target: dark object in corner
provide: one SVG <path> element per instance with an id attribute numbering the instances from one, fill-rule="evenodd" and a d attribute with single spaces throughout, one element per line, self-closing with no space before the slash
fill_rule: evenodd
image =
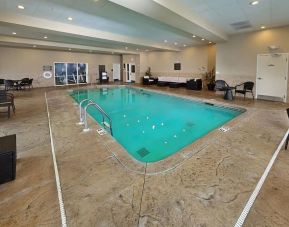
<path id="1" fill-rule="evenodd" d="M 188 81 L 187 82 L 187 89 L 196 90 L 202 90 L 202 79 L 192 79 Z"/>
<path id="2" fill-rule="evenodd" d="M 208 86 L 207 87 L 209 91 L 214 91 L 215 87 L 215 83 L 210 83 L 206 85 Z"/>
<path id="3" fill-rule="evenodd" d="M 0 184 L 14 180 L 16 176 L 16 136 L 14 133 L 13 135 L 3 136 L 5 137 L 0 137 Z"/>

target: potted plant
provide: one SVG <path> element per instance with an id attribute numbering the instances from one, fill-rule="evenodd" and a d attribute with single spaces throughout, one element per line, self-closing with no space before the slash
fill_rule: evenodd
<path id="1" fill-rule="evenodd" d="M 207 84 L 208 90 L 213 91 L 215 87 L 215 69 L 213 68 L 210 72 L 206 72 L 206 76 L 205 77 Z"/>

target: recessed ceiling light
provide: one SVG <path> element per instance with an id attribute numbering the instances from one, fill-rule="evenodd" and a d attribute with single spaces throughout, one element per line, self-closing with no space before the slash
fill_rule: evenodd
<path id="1" fill-rule="evenodd" d="M 211 42 L 210 40 L 209 44 L 213 43 Z"/>
<path id="2" fill-rule="evenodd" d="M 165 40 L 163 41 L 166 43 L 169 41 Z"/>
<path id="3" fill-rule="evenodd" d="M 188 45 L 184 44 L 183 46 L 186 47 Z"/>
<path id="4" fill-rule="evenodd" d="M 72 21 L 74 19 L 71 17 L 66 18 L 70 21 Z"/>
<path id="5" fill-rule="evenodd" d="M 34 45 L 33 44 L 33 48 L 36 48 L 38 46 Z"/>
<path id="6" fill-rule="evenodd" d="M 194 38 L 197 36 L 195 35 L 191 36 Z"/>
<path id="7" fill-rule="evenodd" d="M 45 36 L 42 38 L 46 39 L 49 37 Z"/>
<path id="8" fill-rule="evenodd" d="M 206 39 L 202 38 L 201 40 L 204 41 Z"/>
<path id="9" fill-rule="evenodd" d="M 249 5 L 256 5 L 260 2 L 258 1 L 253 1 L 249 3 L 251 4 Z"/>
<path id="10" fill-rule="evenodd" d="M 178 45 L 177 41 L 176 43 L 175 41 L 174 45 Z"/>
<path id="11" fill-rule="evenodd" d="M 14 35 L 18 34 L 16 32 L 12 32 L 13 36 Z"/>
<path id="12" fill-rule="evenodd" d="M 265 29 L 266 27 L 265 26 L 261 26 L 261 29 Z"/>
<path id="13" fill-rule="evenodd" d="M 26 8 L 22 5 L 18 5 L 18 8 L 23 10 L 24 9 Z"/>
<path id="14" fill-rule="evenodd" d="M 71 51 L 71 48 L 67 49 L 70 51 Z"/>

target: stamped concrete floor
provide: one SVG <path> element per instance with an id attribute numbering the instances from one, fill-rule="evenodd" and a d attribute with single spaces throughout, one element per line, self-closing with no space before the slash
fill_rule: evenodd
<path id="1" fill-rule="evenodd" d="M 182 89 L 159 88 L 152 86 L 148 88 L 184 96 L 210 99 L 227 104 L 237 105 L 247 108 L 247 112 L 235 120 L 227 124 L 231 129 L 229 133 L 222 133 L 217 130 L 203 138 L 208 142 L 176 168 L 160 174 L 150 174 L 146 172 L 151 166 L 130 165 L 127 169 L 119 156 L 123 150 L 109 135 L 100 136 L 94 130 L 83 134 L 81 126 L 76 125 L 79 116 L 77 107 L 64 89 L 47 89 L 48 105 L 51 118 L 51 122 L 68 226 L 233 226 L 235 223 L 273 154 L 283 137 L 288 127 L 287 116 L 285 112 L 286 104 L 238 98 L 234 101 L 225 103 L 221 96 L 205 91 L 201 92 Z M 9 120 L 2 114 L 0 118 L 0 136 L 17 133 L 17 177 L 15 181 L 0 185 L 0 226 L 60 226 L 61 222 L 51 152 L 49 131 L 44 89 L 36 89 L 29 91 L 14 92 L 17 111 Z M 282 149 L 246 221 L 244 226 L 289 226 L 289 190 L 289 153 Z"/>

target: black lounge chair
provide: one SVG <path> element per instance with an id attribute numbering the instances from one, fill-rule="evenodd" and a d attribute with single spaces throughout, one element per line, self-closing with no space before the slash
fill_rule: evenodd
<path id="1" fill-rule="evenodd" d="M 229 100 L 233 100 L 234 98 L 232 91 L 233 88 L 234 90 L 234 87 L 230 87 L 224 80 L 216 80 L 215 83 L 215 91 L 223 91 L 224 93 L 224 99 Z"/>
<path id="2" fill-rule="evenodd" d="M 12 107 L 14 114 L 15 112 L 15 108 L 16 110 L 14 103 L 14 98 L 13 94 L 9 93 L 8 93 L 4 90 L 0 90 L 0 107 L 7 107 L 7 112 L 3 112 L 8 114 L 8 118 L 10 118 L 10 111 L 11 113 L 10 108 Z"/>
<path id="3" fill-rule="evenodd" d="M 247 91 L 248 93 L 249 91 L 252 95 L 252 96 L 254 100 L 254 95 L 253 90 L 254 86 L 254 82 L 248 81 L 246 82 L 245 82 L 236 86 L 235 89 L 235 96 L 237 92 L 238 93 L 239 93 L 244 95 L 244 99 L 245 99 Z M 241 87 L 241 89 L 238 89 L 238 87 Z"/>
<path id="4" fill-rule="evenodd" d="M 21 80 L 21 81 L 18 85 L 18 89 L 20 89 L 24 88 L 24 90 L 26 86 L 29 87 L 29 78 L 24 78 L 22 79 Z"/>
<path id="5" fill-rule="evenodd" d="M 5 85 L 5 90 L 8 91 L 6 90 L 11 90 L 16 88 L 14 85 L 14 81 L 12 80 L 6 80 L 4 81 Z"/>

